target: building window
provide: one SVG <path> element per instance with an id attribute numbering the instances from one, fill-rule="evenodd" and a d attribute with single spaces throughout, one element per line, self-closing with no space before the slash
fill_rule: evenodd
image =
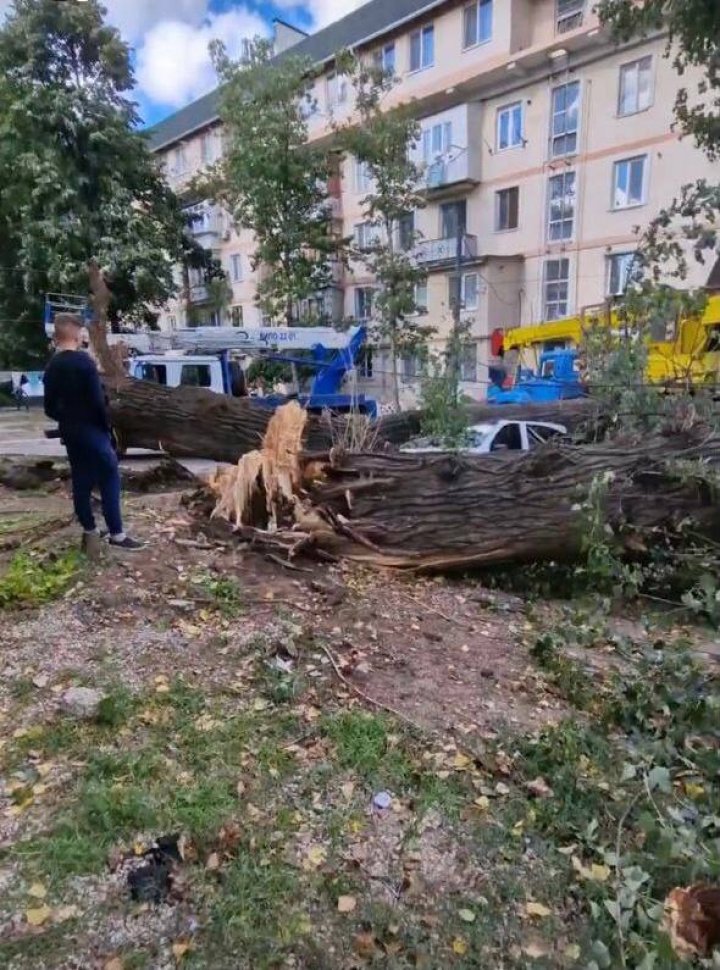
<path id="1" fill-rule="evenodd" d="M 242 271 L 242 262 L 240 254 L 232 254 L 230 257 L 230 274 L 232 282 L 241 282 L 243 278 Z"/>
<path id="2" fill-rule="evenodd" d="M 414 293 L 415 313 L 427 313 L 428 307 L 428 294 L 427 281 L 415 283 Z"/>
<path id="3" fill-rule="evenodd" d="M 232 307 L 231 308 L 231 325 L 234 327 L 238 327 L 242 326 L 243 322 L 243 309 L 242 305 L 237 305 Z"/>
<path id="4" fill-rule="evenodd" d="M 635 257 L 633 252 L 627 253 L 614 253 L 606 257 L 607 273 L 607 295 L 613 297 L 623 296 L 631 279 Z"/>
<path id="5" fill-rule="evenodd" d="M 364 161 L 356 160 L 355 165 L 355 190 L 359 193 L 369 192 L 372 184 L 372 180 L 368 164 Z"/>
<path id="6" fill-rule="evenodd" d="M 406 355 L 402 357 L 401 365 L 402 364 L 401 374 L 404 381 L 409 381 L 414 379 L 418 376 L 419 370 L 419 361 L 417 355 Z"/>
<path id="7" fill-rule="evenodd" d="M 355 318 L 359 321 L 366 321 L 371 320 L 374 291 L 372 287 L 356 287 L 354 292 L 355 314 Z"/>
<path id="8" fill-rule="evenodd" d="M 622 116 L 636 113 L 646 109 L 651 105 L 652 73 L 652 56 L 646 56 L 621 66 L 620 70 L 619 85 L 618 114 Z"/>
<path id="9" fill-rule="evenodd" d="M 397 227 L 397 245 L 401 251 L 407 252 L 413 248 L 415 240 L 414 212 L 403 214 L 398 220 Z"/>
<path id="10" fill-rule="evenodd" d="M 386 74 L 391 76 L 395 74 L 395 44 L 392 42 L 376 50 L 373 57 L 375 67 L 382 70 Z"/>
<path id="11" fill-rule="evenodd" d="M 202 135 L 201 146 L 202 160 L 203 164 L 212 164 L 215 160 L 215 132 L 207 132 Z"/>
<path id="12" fill-rule="evenodd" d="M 490 40 L 492 36 L 493 0 L 478 0 L 464 8 L 463 17 L 463 47 L 466 49 Z"/>
<path id="13" fill-rule="evenodd" d="M 499 151 L 524 145 L 523 130 L 523 114 L 521 102 L 516 102 L 498 109 L 497 118 L 496 146 Z"/>
<path id="14" fill-rule="evenodd" d="M 318 103 L 314 91 L 314 85 L 310 83 L 299 97 L 299 112 L 301 117 L 307 119 L 317 113 L 318 109 Z"/>
<path id="15" fill-rule="evenodd" d="M 577 152 L 579 121 L 580 81 L 575 81 L 555 88 L 552 93 L 551 146 L 551 156 L 556 157 Z"/>
<path id="16" fill-rule="evenodd" d="M 373 376 L 373 347 L 367 345 L 361 349 L 356 362 L 356 370 L 359 377 L 370 380 Z"/>
<path id="17" fill-rule="evenodd" d="M 495 210 L 495 227 L 496 231 L 501 231 L 517 229 L 519 224 L 519 187 L 515 186 L 495 192 L 496 205 Z"/>
<path id="18" fill-rule="evenodd" d="M 557 32 L 561 33 L 578 28 L 582 25 L 584 8 L 584 0 L 557 0 L 556 25 Z"/>
<path id="19" fill-rule="evenodd" d="M 466 343 L 461 346 L 460 351 L 460 380 L 467 382 L 477 382 L 477 343 Z"/>
<path id="20" fill-rule="evenodd" d="M 188 168 L 186 152 L 184 146 L 179 146 L 175 149 L 174 158 L 174 163 L 173 170 L 175 175 L 180 175 L 186 173 Z"/>
<path id="21" fill-rule="evenodd" d="M 441 239 L 453 239 L 460 235 L 464 235 L 466 228 L 466 199 L 454 202 L 444 203 L 440 207 L 440 215 Z"/>
<path id="22" fill-rule="evenodd" d="M 334 71 L 327 74 L 326 83 L 326 92 L 327 104 L 329 108 L 344 103 L 347 99 L 347 80 L 345 76 Z"/>
<path id="23" fill-rule="evenodd" d="M 379 229 L 377 225 L 369 221 L 354 225 L 354 240 L 357 250 L 366 251 L 377 245 L 379 241 Z"/>
<path id="24" fill-rule="evenodd" d="M 643 155 L 615 162 L 613 168 L 613 194 L 612 203 L 614 209 L 628 208 L 644 204 L 645 202 L 647 156 Z"/>
<path id="25" fill-rule="evenodd" d="M 543 288 L 543 311 L 545 320 L 553 320 L 567 316 L 569 301 L 569 258 L 547 260 L 544 265 Z"/>
<path id="26" fill-rule="evenodd" d="M 423 161 L 428 165 L 449 152 L 452 144 L 452 126 L 451 122 L 445 122 L 436 124 L 422 129 L 421 138 Z"/>
<path id="27" fill-rule="evenodd" d="M 432 66 L 434 62 L 434 28 L 432 24 L 421 29 L 414 31 L 410 36 L 410 72 L 421 70 Z"/>
<path id="28" fill-rule="evenodd" d="M 473 311 L 478 309 L 479 301 L 479 279 L 477 273 L 466 273 L 460 277 L 461 282 L 460 291 L 460 301 L 461 309 Z M 448 300 L 450 307 L 454 306 L 458 298 L 458 276 L 452 273 L 448 278 Z"/>
<path id="29" fill-rule="evenodd" d="M 565 172 L 549 179 L 548 210 L 548 223 L 547 237 L 550 242 L 572 239 L 574 231 L 575 192 L 576 180 L 576 172 Z"/>

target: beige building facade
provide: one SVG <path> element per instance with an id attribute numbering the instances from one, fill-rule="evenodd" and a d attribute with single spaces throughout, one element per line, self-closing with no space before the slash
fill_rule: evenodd
<path id="1" fill-rule="evenodd" d="M 711 175 L 711 165 L 692 143 L 673 132 L 673 104 L 681 82 L 664 54 L 665 39 L 657 36 L 617 47 L 594 17 L 590 0 L 481 0 L 471 3 L 374 0 L 312 37 L 282 33 L 281 40 L 326 66 L 313 91 L 318 106 L 308 119 L 310 139 L 329 139 L 332 120 L 352 119 L 352 87 L 334 72 L 332 55 L 344 46 L 380 60 L 397 74 L 398 82 L 387 95 L 387 105 L 412 100 L 422 131 L 414 152 L 422 172 L 425 206 L 414 213 L 415 257 L 427 272 L 427 284 L 418 288 L 417 303 L 425 308 L 423 323 L 436 328 L 438 345 L 449 330 L 459 263 L 460 293 L 468 334 L 462 369 L 465 393 L 479 401 L 486 395 L 492 331 L 572 315 L 622 293 L 637 241 L 636 228 L 646 225 L 686 182 Z M 200 280 L 191 280 L 191 296 L 204 323 L 262 323 L 254 302 L 253 237 L 214 207 L 199 203 L 194 229 L 198 239 L 221 259 L 232 287 L 232 300 L 223 320 L 203 305 L 208 296 Z M 180 191 L 193 175 L 223 152 L 216 97 L 212 94 L 161 123 L 151 133 L 153 147 L 162 158 L 171 185 Z M 332 289 L 317 298 L 328 319 L 372 320 L 372 280 L 358 264 L 338 272 Z M 368 190 L 365 173 L 352 157 L 344 157 L 333 203 L 338 229 L 360 241 L 370 232 L 361 202 Z M 390 362 L 378 347 L 360 377 L 363 388 L 386 400 L 390 387 Z M 186 310 L 179 300 L 161 312 L 162 327 L 186 326 Z M 407 403 L 416 394 L 416 361 L 409 357 L 401 363 Z M 693 263 L 687 286 L 703 285 L 708 270 Z"/>

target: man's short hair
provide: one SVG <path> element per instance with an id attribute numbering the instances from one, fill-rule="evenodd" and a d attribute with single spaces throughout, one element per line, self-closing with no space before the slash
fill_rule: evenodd
<path id="1" fill-rule="evenodd" d="M 54 319 L 54 335 L 56 340 L 61 340 L 72 335 L 76 336 L 78 331 L 83 329 L 84 323 L 82 319 L 79 315 L 70 313 L 58 313 Z"/>

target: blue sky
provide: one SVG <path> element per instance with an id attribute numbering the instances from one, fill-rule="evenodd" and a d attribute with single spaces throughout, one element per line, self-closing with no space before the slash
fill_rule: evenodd
<path id="1" fill-rule="evenodd" d="M 152 124 L 215 87 L 215 78 L 208 53 L 208 43 L 218 37 L 224 41 L 231 54 L 239 54 L 243 38 L 270 33 L 273 17 L 277 16 L 302 29 L 312 32 L 345 15 L 363 0 L 203 0 L 104 0 L 110 21 L 117 26 L 133 49 L 137 84 L 136 96 L 145 124 Z M 0 0 L 0 9 L 10 0 Z"/>

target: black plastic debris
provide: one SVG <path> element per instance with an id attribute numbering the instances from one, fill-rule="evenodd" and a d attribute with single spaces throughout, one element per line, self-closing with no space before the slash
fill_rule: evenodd
<path id="1" fill-rule="evenodd" d="M 150 848 L 137 858 L 138 865 L 130 869 L 127 876 L 127 883 L 132 900 L 139 902 L 150 902 L 158 904 L 166 900 L 172 890 L 177 867 L 184 861 L 184 839 L 179 833 L 159 837 Z"/>

